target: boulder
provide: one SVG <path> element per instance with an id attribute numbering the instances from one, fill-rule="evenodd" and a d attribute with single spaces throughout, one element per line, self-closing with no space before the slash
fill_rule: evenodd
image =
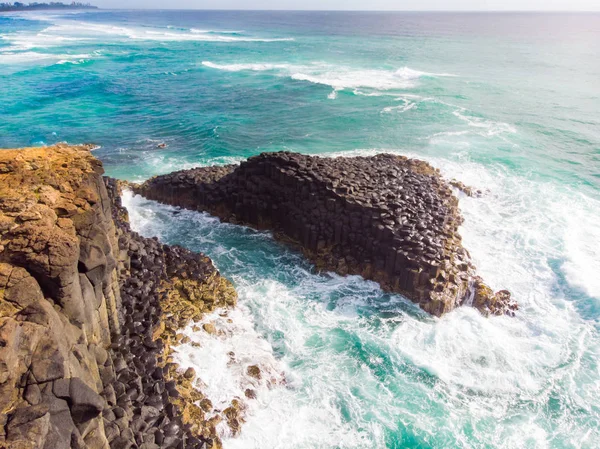
<path id="1" fill-rule="evenodd" d="M 104 399 L 87 385 L 80 378 L 71 378 L 69 388 L 69 398 L 71 414 L 75 423 L 78 424 L 86 422 L 100 415 L 104 407 L 105 403 Z"/>
<path id="2" fill-rule="evenodd" d="M 50 426 L 50 416 L 48 404 L 19 408 L 13 413 L 7 425 L 6 438 L 7 442 L 9 442 L 11 446 L 35 449 L 42 449 L 44 447 Z"/>

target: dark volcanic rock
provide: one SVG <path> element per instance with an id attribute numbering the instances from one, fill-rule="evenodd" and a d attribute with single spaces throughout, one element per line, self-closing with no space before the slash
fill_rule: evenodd
<path id="1" fill-rule="evenodd" d="M 260 154 L 237 166 L 196 168 L 153 178 L 133 189 L 147 198 L 190 209 L 207 211 L 227 221 L 275 231 L 277 235 L 300 244 L 305 253 L 320 269 L 333 270 L 341 274 L 358 274 L 377 281 L 385 288 L 405 295 L 430 313 L 439 316 L 461 305 L 473 305 L 485 314 L 512 314 L 517 307 L 506 291 L 493 293 L 476 274 L 468 253 L 462 246 L 458 228 L 462 221 L 457 200 L 448 184 L 432 166 L 425 162 L 387 154 L 370 157 L 340 158 L 324 158 L 284 152 Z"/>

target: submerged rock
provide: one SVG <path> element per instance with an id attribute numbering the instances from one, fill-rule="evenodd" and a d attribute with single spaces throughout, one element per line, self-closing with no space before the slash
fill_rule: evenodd
<path id="1" fill-rule="evenodd" d="M 431 314 L 440 316 L 462 305 L 472 305 L 486 315 L 512 314 L 518 307 L 506 291 L 495 293 L 477 276 L 468 252 L 462 246 L 458 228 L 462 222 L 457 200 L 450 187 L 437 170 L 426 162 L 388 154 L 366 157 L 325 158 L 286 152 L 260 154 L 238 165 L 196 168 L 155 177 L 134 188 L 135 192 L 153 200 L 190 209 L 207 211 L 227 221 L 274 231 L 279 238 L 298 244 L 319 269 L 336 271 L 341 274 L 359 274 L 380 283 L 385 289 L 403 294 Z"/>
<path id="2" fill-rule="evenodd" d="M 481 191 L 474 188 L 470 186 L 468 186 L 458 180 L 452 179 L 449 184 L 466 195 L 472 197 L 480 197 L 484 194 Z"/>
<path id="3" fill-rule="evenodd" d="M 252 365 L 247 368 L 247 374 L 252 377 L 256 379 L 260 380 L 261 378 L 262 377 L 260 368 L 256 365 Z"/>

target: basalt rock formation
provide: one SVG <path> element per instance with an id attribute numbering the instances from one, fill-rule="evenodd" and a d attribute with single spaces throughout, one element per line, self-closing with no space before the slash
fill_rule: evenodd
<path id="1" fill-rule="evenodd" d="M 462 305 L 472 305 L 486 315 L 513 314 L 517 307 L 507 291 L 493 292 L 476 274 L 468 252 L 462 246 L 458 228 L 462 221 L 457 200 L 450 187 L 437 170 L 425 162 L 387 154 L 370 157 L 321 158 L 286 152 L 260 154 L 238 165 L 198 168 L 155 177 L 133 188 L 135 192 L 153 200 L 190 209 L 206 211 L 227 221 L 274 231 L 276 235 L 299 244 L 307 256 L 321 269 L 332 270 L 342 274 L 357 274 L 379 282 L 385 289 L 403 294 L 431 314 L 440 316 Z"/>
<path id="2" fill-rule="evenodd" d="M 116 449 L 197 448 L 207 449 L 221 446 L 215 427 L 221 419 L 229 420 L 230 416 L 215 410 L 193 386 L 194 374 L 182 374 L 172 362 L 170 352 L 179 328 L 217 307 L 232 307 L 237 299 L 234 289 L 218 272 L 206 256 L 144 238 L 130 230 L 126 210 L 120 207 L 119 182 L 102 177 L 103 168 L 86 147 L 58 147 L 0 151 L 0 448 L 25 449 L 112 448 Z"/>

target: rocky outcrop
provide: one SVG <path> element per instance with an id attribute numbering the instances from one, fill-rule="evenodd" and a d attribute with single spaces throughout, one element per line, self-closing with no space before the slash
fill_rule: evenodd
<path id="1" fill-rule="evenodd" d="M 121 251 L 126 253 L 121 291 L 123 315 L 122 332 L 111 345 L 116 370 L 109 372 L 110 383 L 124 393 L 117 397 L 117 409 L 113 411 L 119 421 L 123 412 L 128 421 L 122 423 L 125 428 L 134 431 L 134 437 L 140 436 L 142 442 L 168 448 L 174 447 L 218 449 L 221 445 L 216 426 L 223 419 L 221 411 L 215 410 L 193 383 L 193 377 L 178 369 L 171 356 L 172 348 L 180 342 L 181 335 L 178 331 L 194 321 L 201 321 L 204 313 L 209 313 L 218 308 L 234 307 L 238 296 L 231 284 L 219 274 L 209 258 L 177 246 L 162 245 L 156 240 L 142 237 L 130 229 L 126 210 L 120 206 L 120 182 L 106 178 L 107 187 L 113 200 L 113 219 L 117 226 Z M 121 447 L 123 432 L 121 426 L 109 424 L 115 433 L 120 436 L 115 447 Z"/>
<path id="2" fill-rule="evenodd" d="M 101 176 L 102 167 L 85 149 L 58 148 L 54 151 L 39 149 L 0 152 L 0 414 L 2 438 L 11 447 L 46 447 L 51 448 L 90 447 L 109 447 L 102 416 L 105 400 L 101 395 L 104 390 L 101 374 L 108 360 L 106 351 L 114 335 L 120 333 L 120 295 L 116 269 L 118 249 L 110 202 Z"/>
<path id="3" fill-rule="evenodd" d="M 207 257 L 141 237 L 129 229 L 126 211 L 120 207 L 119 186 L 116 181 L 104 178 L 101 163 L 91 155 L 88 148 L 60 145 L 56 147 L 0 151 L 0 447 L 61 449 L 74 448 L 218 448 L 220 443 L 215 427 L 219 412 L 198 406 L 204 396 L 189 385 L 169 356 L 173 337 L 179 327 L 203 312 L 235 305 L 235 292 L 229 282 L 223 279 Z"/>
<path id="4" fill-rule="evenodd" d="M 300 245 L 307 256 L 321 269 L 332 270 L 342 274 L 358 274 L 377 281 L 386 289 L 403 294 L 432 314 L 439 316 L 461 305 L 472 305 L 485 314 L 512 314 L 517 307 L 506 290 L 495 293 L 477 276 L 468 252 L 462 246 L 458 228 L 462 221 L 457 200 L 448 184 L 432 166 L 425 162 L 387 154 L 370 157 L 340 158 L 323 158 L 283 152 L 261 154 L 237 166 L 208 167 L 182 171 L 153 178 L 133 189 L 149 199 L 186 208 L 207 211 L 227 221 L 275 231 L 276 235 Z"/>

